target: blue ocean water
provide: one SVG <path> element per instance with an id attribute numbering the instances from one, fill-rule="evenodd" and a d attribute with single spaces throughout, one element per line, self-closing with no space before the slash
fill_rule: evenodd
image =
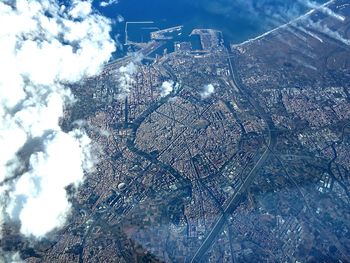
<path id="1" fill-rule="evenodd" d="M 151 27 L 165 28 L 180 25 L 184 26 L 184 33 L 187 34 L 191 32 L 193 28 L 211 28 L 221 30 L 224 34 L 225 39 L 234 43 L 238 43 L 261 34 L 302 14 L 308 10 L 305 0 L 175 0 L 119 0 L 118 3 L 105 7 L 101 7 L 99 0 L 93 2 L 95 8 L 104 15 L 108 17 L 116 20 L 118 15 L 123 17 L 125 21 L 154 21 L 154 25 L 138 25 L 134 28 L 129 28 L 128 33 L 129 37 L 136 41 L 146 41 Z M 125 22 L 114 24 L 112 35 L 117 36 L 122 44 L 125 37 Z M 319 4 L 326 1 L 318 0 Z"/>

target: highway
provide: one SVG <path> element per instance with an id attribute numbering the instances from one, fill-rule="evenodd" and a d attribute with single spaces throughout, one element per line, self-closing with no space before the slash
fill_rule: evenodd
<path id="1" fill-rule="evenodd" d="M 249 102 L 259 114 L 265 121 L 267 125 L 268 129 L 268 141 L 266 149 L 242 183 L 235 193 L 231 198 L 223 213 L 220 215 L 212 229 L 208 234 L 205 239 L 201 245 L 197 250 L 191 261 L 192 262 L 201 262 L 201 259 L 203 256 L 209 249 L 218 235 L 220 234 L 226 221 L 228 217 L 240 203 L 244 194 L 247 190 L 256 177 L 257 173 L 259 170 L 269 157 L 271 150 L 275 147 L 277 138 L 276 129 L 271 119 L 255 100 L 250 95 L 249 91 L 243 87 L 242 83 L 236 78 L 237 74 L 234 70 L 231 60 L 230 56 L 228 56 L 228 63 L 229 63 L 232 80 L 237 89 L 247 98 Z"/>

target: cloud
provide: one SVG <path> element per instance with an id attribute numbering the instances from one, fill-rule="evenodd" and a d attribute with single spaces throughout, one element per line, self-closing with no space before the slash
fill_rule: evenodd
<path id="1" fill-rule="evenodd" d="M 64 224 L 70 208 L 65 189 L 69 185 L 78 186 L 83 180 L 84 172 L 89 170 L 93 164 L 90 152 L 90 140 L 84 132 L 78 129 L 68 132 L 62 131 L 59 125 L 60 120 L 64 115 L 64 109 L 76 101 L 65 84 L 79 81 L 83 78 L 99 73 L 104 63 L 108 61 L 116 46 L 110 36 L 110 21 L 92 11 L 91 1 L 71 0 L 69 6 L 64 6 L 53 0 L 30 1 L 22 0 L 0 2 L 0 24 L 5 26 L 0 27 L 0 71 L 5 73 L 0 75 L 0 143 L 2 147 L 0 155 L 0 201 L 3 208 L 1 217 L 21 222 L 21 234 L 40 238 Z"/>
<path id="2" fill-rule="evenodd" d="M 101 7 L 107 7 L 111 5 L 119 3 L 118 2 L 118 0 L 109 0 L 107 1 L 101 1 L 100 4 Z"/>
<path id="3" fill-rule="evenodd" d="M 190 3 L 198 8 L 204 9 L 207 12 L 215 15 L 219 15 L 234 19 L 237 17 L 241 17 L 249 21 L 253 21 L 257 22 L 265 29 L 269 29 L 278 25 L 289 21 L 305 12 L 305 6 L 294 0 L 258 0 L 260 1 L 253 0 L 219 0 L 215 1 L 207 0 L 194 0 Z"/>
<path id="4" fill-rule="evenodd" d="M 133 75 L 137 73 L 138 67 L 137 62 L 138 64 L 138 60 L 137 59 L 134 61 L 132 61 L 127 64 L 128 65 L 122 66 L 118 69 L 118 75 L 117 79 L 119 91 L 119 98 L 125 98 L 129 93 L 132 87 L 132 86 L 135 82 Z"/>
<path id="5" fill-rule="evenodd" d="M 215 88 L 212 84 L 208 84 L 203 87 L 202 88 L 200 95 L 202 99 L 204 99 L 208 98 L 215 92 Z"/>
<path id="6" fill-rule="evenodd" d="M 323 39 L 315 34 L 307 30 L 302 26 L 297 26 L 298 30 L 299 30 L 315 39 L 322 43 L 323 43 Z"/>
<path id="7" fill-rule="evenodd" d="M 44 142 L 45 151 L 41 152 L 33 153 L 30 158 L 30 169 L 19 178 L 16 183 L 13 190 L 9 195 L 11 200 L 8 205 L 6 210 L 10 217 L 21 221 L 21 232 L 27 236 L 33 235 L 37 237 L 42 237 L 48 232 L 55 228 L 64 224 L 70 207 L 66 194 L 65 187 L 71 184 L 78 186 L 83 180 L 84 170 L 88 170 L 91 166 L 89 159 L 89 138 L 79 130 L 75 130 L 69 133 L 65 133 L 59 131 L 53 134 Z"/>
<path id="8" fill-rule="evenodd" d="M 125 20 L 123 16 L 119 15 L 117 15 L 117 22 L 120 23 L 124 22 Z"/>
<path id="9" fill-rule="evenodd" d="M 173 90 L 176 85 L 175 84 L 173 81 L 164 81 L 161 86 L 160 89 L 160 93 L 161 97 L 164 97 L 170 94 Z"/>
<path id="10" fill-rule="evenodd" d="M 73 122 L 74 125 L 81 128 L 85 128 L 104 137 L 108 137 L 112 135 L 109 131 L 102 128 L 97 127 L 88 122 L 89 121 L 83 120 L 77 120 Z"/>
<path id="11" fill-rule="evenodd" d="M 320 5 L 312 1 L 306 0 L 299 0 L 297 1 L 304 5 L 312 9 L 316 9 L 324 14 L 336 19 L 342 22 L 346 21 L 345 20 L 345 17 L 339 14 L 338 14 L 328 7 L 326 6 Z"/>
<path id="12" fill-rule="evenodd" d="M 338 31 L 334 31 L 327 26 L 328 25 L 323 24 L 320 22 L 313 22 L 310 18 L 307 22 L 307 25 L 316 31 L 317 31 L 323 34 L 348 46 L 350 46 L 350 40 L 341 35 Z"/>
<path id="13" fill-rule="evenodd" d="M 16 263 L 22 263 L 24 262 L 23 259 L 22 261 L 18 252 L 14 253 L 6 253 L 0 250 L 0 262 L 7 263 L 5 262 Z"/>

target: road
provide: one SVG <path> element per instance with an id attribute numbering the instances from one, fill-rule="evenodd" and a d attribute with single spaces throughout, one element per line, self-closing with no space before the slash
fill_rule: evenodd
<path id="1" fill-rule="evenodd" d="M 231 198 L 223 213 L 220 215 L 211 231 L 210 231 L 201 245 L 197 250 L 191 261 L 192 262 L 201 262 L 201 259 L 206 252 L 208 251 L 215 239 L 222 231 L 224 225 L 228 217 L 240 203 L 244 194 L 247 190 L 256 177 L 257 173 L 269 157 L 271 151 L 275 146 L 277 141 L 276 138 L 277 138 L 276 129 L 271 119 L 261 107 L 257 101 L 253 97 L 250 93 L 237 78 L 237 73 L 232 65 L 230 56 L 228 56 L 228 63 L 229 63 L 232 80 L 237 89 L 247 98 L 249 102 L 252 106 L 266 122 L 268 129 L 268 140 L 266 149 L 254 166 L 235 193 Z"/>

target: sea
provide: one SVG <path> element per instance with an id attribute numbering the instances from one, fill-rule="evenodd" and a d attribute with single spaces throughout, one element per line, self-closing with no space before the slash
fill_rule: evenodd
<path id="1" fill-rule="evenodd" d="M 122 0 L 114 1 L 115 3 L 104 7 L 100 5 L 101 0 L 94 0 L 93 4 L 96 10 L 105 16 L 113 20 L 113 29 L 111 33 L 113 38 L 117 40 L 119 44 L 119 49 L 118 56 L 123 56 L 127 50 L 122 50 L 125 43 L 125 26 L 126 22 L 148 22 L 146 23 L 128 24 L 128 39 L 135 42 L 147 42 L 150 38 L 150 32 L 159 29 L 163 29 L 180 25 L 184 26 L 183 31 L 183 36 L 188 36 L 194 28 L 210 28 L 222 31 L 226 42 L 233 43 L 239 43 L 259 35 L 293 19 L 301 15 L 309 10 L 308 4 L 309 0 Z M 324 3 L 326 0 L 313 0 L 313 2 Z"/>

